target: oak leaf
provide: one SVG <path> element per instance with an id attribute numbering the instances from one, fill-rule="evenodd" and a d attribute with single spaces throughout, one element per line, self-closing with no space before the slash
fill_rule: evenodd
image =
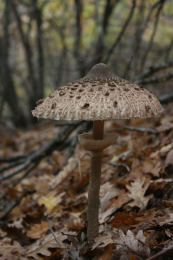
<path id="1" fill-rule="evenodd" d="M 128 196 L 132 199 L 133 199 L 133 202 L 129 204 L 132 206 L 136 206 L 140 208 L 141 209 L 145 209 L 149 200 L 151 196 L 147 196 L 146 198 L 145 194 L 150 184 L 149 180 L 147 183 L 145 180 L 145 178 L 139 179 L 137 179 L 130 184 L 131 185 L 126 185 L 126 189 L 127 188 L 129 192 Z"/>

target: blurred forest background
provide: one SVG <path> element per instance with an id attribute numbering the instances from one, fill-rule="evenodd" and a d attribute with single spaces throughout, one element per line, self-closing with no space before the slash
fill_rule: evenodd
<path id="1" fill-rule="evenodd" d="M 117 75 L 136 82 L 144 87 L 152 88 L 152 91 L 159 96 L 162 101 L 172 98 L 172 83 L 173 73 L 170 68 L 173 64 L 173 0 L 165 0 L 82 0 L 0 0 L 0 116 L 1 122 L 11 122 L 18 127 L 23 127 L 27 126 L 33 122 L 31 111 L 35 106 L 37 100 L 47 95 L 54 89 L 61 85 L 65 84 L 69 81 L 83 76 L 95 63 L 102 62 L 107 63 Z"/>

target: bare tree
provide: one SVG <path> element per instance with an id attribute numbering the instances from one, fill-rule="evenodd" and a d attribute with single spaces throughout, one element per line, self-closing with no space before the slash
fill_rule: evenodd
<path id="1" fill-rule="evenodd" d="M 42 38 L 42 29 L 41 31 L 42 23 L 42 16 L 41 11 L 38 7 L 37 5 L 37 1 L 32 1 L 32 6 L 31 6 L 33 10 L 34 19 L 36 19 L 37 29 L 37 38 L 38 60 L 38 66 L 35 66 L 33 59 L 33 52 L 31 42 L 27 33 L 24 32 L 22 20 L 17 8 L 17 4 L 15 0 L 10 0 L 11 5 L 16 21 L 18 29 L 24 49 L 26 58 L 26 63 L 28 71 L 28 78 L 30 83 L 30 87 L 27 90 L 29 106 L 29 111 L 31 111 L 34 107 L 37 100 L 43 97 L 44 93 L 44 59 L 43 55 Z M 31 115 L 31 120 L 33 120 L 33 118 Z"/>
<path id="2" fill-rule="evenodd" d="M 3 33 L 4 33 L 1 46 L 0 49 L 0 76 L 2 87 L 1 85 L 2 91 L 1 102 L 2 105 L 1 110 L 3 110 L 3 103 L 7 103 L 9 107 L 14 123 L 18 126 L 25 126 L 26 122 L 23 112 L 23 111 L 20 106 L 19 103 L 18 97 L 15 89 L 15 85 L 13 79 L 11 69 L 9 65 L 9 58 L 10 38 L 9 34 L 10 16 L 10 9 L 9 0 L 6 0 L 5 4 L 4 15 L 4 28 Z"/>

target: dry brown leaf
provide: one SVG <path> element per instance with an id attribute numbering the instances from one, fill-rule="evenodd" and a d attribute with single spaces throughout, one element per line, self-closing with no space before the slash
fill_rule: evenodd
<path id="1" fill-rule="evenodd" d="M 115 188 L 110 182 L 107 182 L 101 186 L 100 191 L 100 213 L 105 211 L 105 210 L 109 204 L 111 199 L 117 196 L 119 192 L 119 189 Z"/>
<path id="2" fill-rule="evenodd" d="M 113 199 L 112 203 L 114 204 L 115 209 L 119 209 L 120 208 L 125 204 L 131 200 L 131 198 L 129 197 L 127 192 L 123 189 L 121 190 L 120 191 L 119 195 L 117 199 Z"/>
<path id="3" fill-rule="evenodd" d="M 55 240 L 53 236 L 53 234 L 50 234 L 41 239 L 37 240 L 35 243 L 30 246 L 26 248 L 26 256 L 31 257 L 35 258 L 33 259 L 38 259 L 38 254 L 40 254 L 44 256 L 49 256 L 51 255 L 51 251 L 50 253 L 49 248 L 64 248 L 64 246 L 63 241 L 68 237 L 65 235 L 60 234 L 62 233 L 56 232 L 55 231 L 54 235 L 56 238 L 58 242 L 58 244 Z"/>
<path id="4" fill-rule="evenodd" d="M 148 188 L 150 184 L 150 182 L 149 181 L 145 181 L 145 178 L 141 178 L 133 181 L 130 185 L 126 185 L 126 189 L 127 188 L 129 192 L 128 196 L 132 199 L 133 199 L 133 202 L 130 203 L 131 206 L 136 206 L 140 208 L 141 209 L 145 209 L 149 200 L 152 197 L 150 196 L 145 197 L 145 193 Z"/>
<path id="5" fill-rule="evenodd" d="M 144 173 L 150 173 L 155 176 L 158 177 L 159 177 L 159 172 L 160 174 L 161 168 L 160 161 L 156 161 L 149 159 L 151 158 L 146 158 L 146 159 L 143 164 L 143 168 L 142 169 Z"/>
<path id="6" fill-rule="evenodd" d="M 159 226 L 170 225 L 172 225 L 173 223 L 173 212 L 166 211 L 164 216 L 162 217 L 157 217 L 156 221 Z"/>
<path id="7" fill-rule="evenodd" d="M 60 203 L 61 203 L 62 199 L 62 197 L 63 197 L 65 193 L 63 191 L 61 194 L 57 195 L 56 192 L 57 191 L 53 191 L 49 193 L 45 196 L 40 197 L 38 200 L 38 204 L 40 205 L 44 205 L 46 207 L 46 211 L 45 214 L 47 215 L 51 215 L 57 211 Z"/>
<path id="8" fill-rule="evenodd" d="M 171 143 L 169 144 L 164 146 L 159 150 L 155 152 L 154 152 L 149 156 L 154 159 L 155 157 L 156 159 L 160 156 L 163 156 L 167 154 L 172 148 L 173 147 L 173 143 Z"/>
<path id="9" fill-rule="evenodd" d="M 59 173 L 53 180 L 50 184 L 51 188 L 55 188 L 58 185 L 67 177 L 68 177 L 69 173 L 73 171 L 76 168 L 78 161 L 76 158 L 73 157 L 69 159 L 68 164 L 64 167 L 62 171 L 59 172 Z"/>
<path id="10" fill-rule="evenodd" d="M 17 242 L 15 240 L 13 243 L 9 243 L 11 242 L 10 240 L 6 238 L 7 239 L 1 240 L 0 245 L 0 259 L 3 260 L 17 260 L 19 259 L 26 260 L 28 259 L 24 257 L 25 251 L 23 247 Z"/>
<path id="11" fill-rule="evenodd" d="M 112 255 L 113 245 L 111 244 L 109 244 L 104 250 L 103 254 L 100 256 L 98 256 L 98 260 L 111 260 L 112 259 Z"/>
<path id="12" fill-rule="evenodd" d="M 156 128 L 157 131 L 162 132 L 167 131 L 173 129 L 173 123 L 171 123 L 167 122 L 167 123 L 160 126 Z"/>
<path id="13" fill-rule="evenodd" d="M 130 197 L 128 195 L 125 191 L 126 190 L 121 190 L 117 199 L 113 199 L 111 205 L 111 207 L 107 209 L 107 210 L 100 213 L 99 216 L 99 220 L 100 224 L 102 224 L 106 222 L 108 217 L 118 209 L 122 207 L 123 205 L 129 201 L 130 201 Z"/>
<path id="14" fill-rule="evenodd" d="M 14 227 L 18 229 L 22 229 L 23 227 L 22 221 L 23 223 L 23 218 L 19 218 L 18 220 L 13 221 L 13 222 L 8 224 L 8 227 Z"/>
<path id="15" fill-rule="evenodd" d="M 92 247 L 92 251 L 93 250 L 98 247 L 106 247 L 108 245 L 113 243 L 113 238 L 112 240 L 111 234 L 107 235 L 103 235 L 95 238 L 95 241 Z"/>
<path id="16" fill-rule="evenodd" d="M 113 220 L 113 226 L 116 228 L 121 228 L 122 230 L 122 227 L 128 227 L 132 225 L 134 225 L 139 222 L 139 221 L 135 219 L 139 216 L 136 212 L 128 213 L 121 212 L 117 212 L 115 215 L 114 219 Z"/>
<path id="17" fill-rule="evenodd" d="M 169 151 L 166 157 L 165 164 L 165 166 L 172 165 L 173 165 L 173 149 Z"/>
<path id="18" fill-rule="evenodd" d="M 130 252 L 135 252 L 136 254 L 144 257 L 144 256 L 146 257 L 150 255 L 150 250 L 148 246 L 146 244 L 146 239 L 144 235 L 142 230 L 139 230 L 137 234 L 136 235 L 131 231 L 129 229 L 125 235 L 122 230 L 114 229 L 113 232 L 113 241 L 116 245 L 116 249 L 125 251 L 126 250 Z"/>
<path id="19" fill-rule="evenodd" d="M 49 228 L 48 226 L 48 222 L 44 221 L 43 220 L 40 224 L 36 224 L 32 226 L 30 230 L 27 231 L 27 236 L 33 239 L 35 239 L 43 237 Z"/>

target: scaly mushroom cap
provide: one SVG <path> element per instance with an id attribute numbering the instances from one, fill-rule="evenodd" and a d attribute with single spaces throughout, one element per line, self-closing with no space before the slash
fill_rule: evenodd
<path id="1" fill-rule="evenodd" d="M 164 111 L 158 100 L 151 92 L 117 76 L 104 64 L 101 63 L 94 66 L 85 77 L 70 83 L 66 86 L 63 86 L 59 88 L 43 100 L 38 101 L 38 106 L 32 111 L 33 115 L 39 118 L 45 118 L 57 120 L 103 120 L 118 119 L 141 118 L 147 118 L 157 116 Z"/>

